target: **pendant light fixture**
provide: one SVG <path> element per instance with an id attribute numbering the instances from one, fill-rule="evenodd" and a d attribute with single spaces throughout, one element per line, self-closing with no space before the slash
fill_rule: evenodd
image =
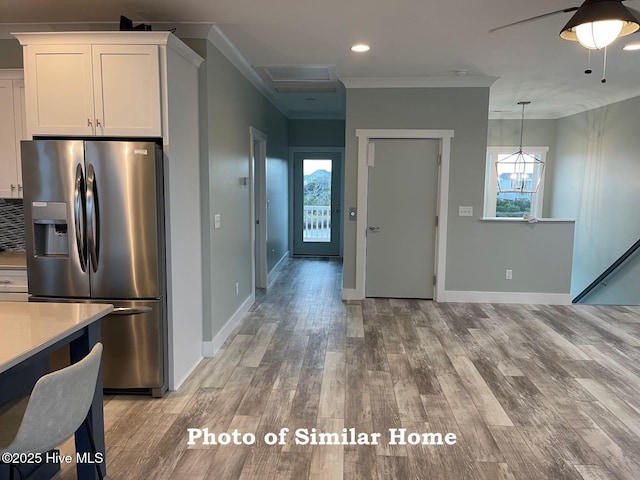
<path id="1" fill-rule="evenodd" d="M 543 178 L 545 163 L 534 156 L 523 152 L 524 108 L 532 102 L 526 101 L 522 101 L 517 104 L 522 106 L 520 138 L 519 150 L 515 153 L 499 160 L 495 163 L 497 176 L 497 184 L 498 192 L 503 193 L 536 193 L 539 187 L 541 178 Z"/>
<path id="2" fill-rule="evenodd" d="M 619 37 L 628 35 L 640 29 L 640 20 L 628 9 L 623 5 L 621 0 L 585 0 L 562 30 L 560 34 L 561 38 L 578 42 L 587 49 L 603 49 Z"/>

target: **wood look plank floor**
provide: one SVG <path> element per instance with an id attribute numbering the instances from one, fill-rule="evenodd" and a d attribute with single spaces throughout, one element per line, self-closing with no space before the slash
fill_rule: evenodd
<path id="1" fill-rule="evenodd" d="M 104 405 L 109 479 L 116 480 L 141 479 L 220 479 L 224 480 L 311 479 L 434 479 L 457 480 L 632 479 L 640 477 L 640 307 L 564 306 L 484 304 L 439 304 L 429 301 L 393 299 L 367 299 L 361 302 L 341 301 L 341 262 L 324 259 L 290 259 L 214 358 L 205 358 L 182 387 L 160 399 L 138 396 L 107 396 Z M 316 445 L 295 443 L 293 431 L 339 433 L 348 428 L 365 435 L 381 434 L 378 445 Z M 208 428 L 211 433 L 251 432 L 257 438 L 255 445 L 187 445 L 187 428 Z M 455 433 L 456 445 L 391 444 L 391 428 L 421 433 Z M 286 427 L 290 432 L 284 444 L 268 445 L 264 436 Z M 57 479 L 75 479 L 74 465 L 64 465 Z M 74 454 L 71 441 L 62 446 L 62 454 Z"/>

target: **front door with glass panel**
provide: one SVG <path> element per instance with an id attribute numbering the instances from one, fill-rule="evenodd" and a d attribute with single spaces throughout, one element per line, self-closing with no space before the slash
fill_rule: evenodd
<path id="1" fill-rule="evenodd" d="M 341 152 L 306 153 L 296 152 L 294 158 L 294 255 L 340 256 L 341 224 L 340 210 L 341 199 Z"/>

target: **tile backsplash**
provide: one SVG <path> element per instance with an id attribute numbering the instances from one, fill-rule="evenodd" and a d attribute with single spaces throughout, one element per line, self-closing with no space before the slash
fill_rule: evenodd
<path id="1" fill-rule="evenodd" d="M 0 198 L 0 249 L 7 251 L 25 251 L 25 234 L 24 217 L 22 201 L 16 202 L 17 201 L 6 202 Z"/>

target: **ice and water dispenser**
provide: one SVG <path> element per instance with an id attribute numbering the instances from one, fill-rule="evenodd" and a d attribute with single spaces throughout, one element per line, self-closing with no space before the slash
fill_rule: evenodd
<path id="1" fill-rule="evenodd" d="M 34 239 L 34 255 L 37 257 L 45 257 L 50 256 L 61 257 L 59 256 L 68 257 L 69 253 L 69 245 L 67 233 L 67 212 L 66 203 L 62 202 L 31 202 Z"/>

